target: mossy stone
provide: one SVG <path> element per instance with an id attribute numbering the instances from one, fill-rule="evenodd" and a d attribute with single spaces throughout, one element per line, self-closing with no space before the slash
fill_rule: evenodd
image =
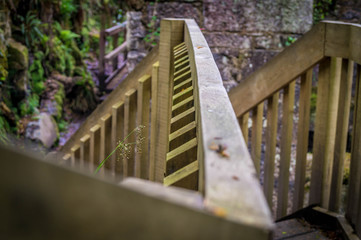
<path id="1" fill-rule="evenodd" d="M 28 50 L 25 46 L 18 42 L 12 39 L 9 39 L 8 44 L 8 61 L 9 67 L 10 69 L 19 70 L 25 70 L 27 69 L 29 65 Z"/>

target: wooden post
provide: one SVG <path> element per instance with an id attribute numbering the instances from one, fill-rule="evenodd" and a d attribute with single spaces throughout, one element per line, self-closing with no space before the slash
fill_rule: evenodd
<path id="1" fill-rule="evenodd" d="M 332 181 L 329 207 L 331 211 L 338 212 L 340 207 L 341 201 L 341 196 L 343 176 L 345 155 L 346 151 L 347 137 L 349 121 L 349 117 L 351 97 L 352 87 L 353 69 L 354 61 L 344 59 L 342 63 L 341 83 L 340 88 L 339 106 L 337 119 L 336 138 L 335 147 L 333 168 L 332 177 Z"/>
<path id="2" fill-rule="evenodd" d="M 79 162 L 78 162 L 80 158 L 80 147 L 79 145 L 75 145 L 75 146 L 71 148 L 71 165 L 72 167 L 76 167 L 76 169 L 79 165 Z"/>
<path id="3" fill-rule="evenodd" d="M 124 137 L 124 104 L 123 102 L 119 102 L 119 103 L 112 106 L 112 129 L 111 133 L 112 145 L 112 150 L 114 150 L 117 146 L 119 142 L 119 141 L 123 141 Z M 122 169 L 123 169 L 121 156 L 120 158 L 119 153 L 119 152 L 115 153 L 114 153 L 112 157 L 112 161 L 115 162 L 115 172 L 116 176 L 123 173 Z M 119 180 L 121 179 L 116 179 Z"/>
<path id="4" fill-rule="evenodd" d="M 136 106 L 137 98 L 137 91 L 134 89 L 130 89 L 125 95 L 124 119 L 124 133 L 125 137 L 129 135 L 137 126 L 136 127 L 136 122 L 137 104 Z M 135 133 L 133 132 L 125 141 L 126 144 L 130 144 L 131 149 L 127 156 L 123 158 L 123 165 L 124 169 L 123 173 L 124 177 L 130 176 L 134 176 L 135 174 L 135 154 L 134 143 L 136 138 L 135 137 Z"/>
<path id="5" fill-rule="evenodd" d="M 321 204 L 322 207 L 328 209 L 328 205 L 331 183 L 331 178 L 336 130 L 336 123 L 338 104 L 341 73 L 341 68 L 342 58 L 327 58 L 322 62 L 320 63 L 319 78 L 317 96 L 314 145 L 313 148 L 313 157 L 310 192 L 310 204 Z"/>
<path id="6" fill-rule="evenodd" d="M 295 94 L 295 86 L 296 82 L 294 81 L 284 88 L 283 99 L 283 103 L 282 114 L 283 112 L 281 128 L 280 161 L 278 185 L 278 192 L 277 215 L 277 219 L 287 215 L 288 200 L 289 182 L 289 172 L 291 156 L 292 135 L 293 131 L 294 102 Z"/>
<path id="7" fill-rule="evenodd" d="M 259 104 L 253 109 L 252 110 L 252 126 L 251 147 L 251 154 L 255 167 L 258 176 L 259 178 L 260 173 L 260 169 L 261 149 L 262 138 L 263 112 L 264 102 L 263 102 Z"/>
<path id="8" fill-rule="evenodd" d="M 90 171 L 93 172 L 100 163 L 101 162 L 100 157 L 100 125 L 96 124 L 98 125 L 96 125 L 90 129 Z"/>
<path id="9" fill-rule="evenodd" d="M 248 137 L 249 133 L 248 124 L 249 116 L 249 112 L 248 112 L 244 114 L 239 118 L 239 122 L 243 135 L 246 145 L 248 146 Z"/>
<path id="10" fill-rule="evenodd" d="M 312 82 L 312 75 L 313 67 L 305 73 L 301 75 L 300 93 L 299 104 L 299 116 L 297 136 L 297 147 L 296 164 L 295 183 L 295 187 L 293 199 L 293 212 L 303 208 L 304 199 L 305 183 L 306 163 L 307 157 L 308 137 L 310 117 L 310 105 Z"/>
<path id="11" fill-rule="evenodd" d="M 99 160 L 103 161 L 111 152 L 111 123 L 112 119 L 111 118 L 111 114 L 107 114 L 101 118 L 100 123 L 101 121 L 101 126 L 100 155 L 101 159 Z M 102 173 L 104 172 L 104 168 L 106 168 L 111 171 L 112 175 L 113 174 L 112 178 L 114 175 L 114 171 L 113 164 L 110 159 L 108 159 L 102 168 Z"/>
<path id="12" fill-rule="evenodd" d="M 155 181 L 159 182 L 163 182 L 165 170 L 166 155 L 168 151 L 168 138 L 170 125 L 172 88 L 173 70 L 173 47 L 179 44 L 183 41 L 184 29 L 184 20 L 166 19 L 161 20 L 161 29 L 159 53 L 159 79 L 157 87 L 157 120 L 156 127 L 157 125 L 156 133 L 157 139 L 155 151 Z"/>
<path id="13" fill-rule="evenodd" d="M 158 101 L 157 94 L 158 81 L 159 71 L 159 62 L 155 62 L 157 63 L 153 64 L 152 74 L 151 93 L 152 93 L 151 98 L 152 99 L 151 104 L 151 130 L 150 141 L 149 172 L 149 180 L 154 182 L 155 178 L 155 155 L 156 145 L 157 135 L 156 137 L 157 125 L 158 122 L 157 117 L 157 99 Z"/>
<path id="14" fill-rule="evenodd" d="M 90 146 L 90 135 L 88 134 L 84 136 L 84 137 L 80 139 L 80 168 L 82 169 L 84 168 L 84 164 L 86 161 L 88 165 L 89 162 Z M 86 165 L 87 167 L 89 166 L 87 165 Z"/>

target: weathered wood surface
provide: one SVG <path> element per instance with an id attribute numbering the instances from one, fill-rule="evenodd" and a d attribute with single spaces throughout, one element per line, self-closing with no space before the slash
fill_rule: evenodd
<path id="1" fill-rule="evenodd" d="M 320 61 L 324 56 L 324 47 L 325 25 L 322 23 L 317 25 L 310 31 L 297 41 L 290 47 L 286 49 L 264 65 L 261 69 L 253 73 L 244 81 L 230 91 L 229 96 L 237 116 L 240 116 L 267 98 L 304 72 L 306 68 L 308 69 Z"/>
<path id="2" fill-rule="evenodd" d="M 90 171 L 93 172 L 93 171 L 101 162 L 102 161 L 100 157 L 100 135 L 101 133 L 99 124 L 96 124 L 95 126 L 90 129 L 90 161 L 89 161 L 91 165 L 90 166 Z"/>
<path id="3" fill-rule="evenodd" d="M 263 124 L 263 118 L 264 102 L 262 102 L 252 109 L 252 125 L 251 146 L 251 152 L 252 160 L 253 160 L 257 175 L 259 176 L 260 174 L 261 151 L 262 138 Z"/>
<path id="4" fill-rule="evenodd" d="M 113 151 L 124 138 L 124 103 L 120 102 L 112 106 L 112 120 L 111 141 L 111 148 Z M 112 160 L 115 164 L 115 176 L 119 176 L 118 175 L 123 173 L 123 162 L 120 156 L 118 151 L 111 156 L 111 162 Z"/>
<path id="5" fill-rule="evenodd" d="M 156 112 L 157 116 L 156 123 L 157 128 L 154 134 L 157 136 L 155 148 L 155 181 L 159 182 L 163 182 L 165 170 L 166 155 L 168 151 L 168 138 L 170 130 L 171 106 L 171 92 L 173 89 L 172 78 L 173 80 L 173 48 L 177 45 L 183 42 L 184 27 L 184 21 L 175 19 L 165 19 L 161 21 L 161 31 L 159 47 L 159 76 L 157 84 L 157 107 Z"/>
<path id="6" fill-rule="evenodd" d="M 123 174 L 124 177 L 131 176 L 135 176 L 135 162 L 136 134 L 133 130 L 137 127 L 136 124 L 137 102 L 137 93 L 136 89 L 132 89 L 125 93 L 124 114 L 124 133 L 126 140 L 125 138 L 123 143 L 128 144 L 128 150 L 125 150 L 126 154 L 123 157 L 123 167 L 124 165 Z"/>
<path id="7" fill-rule="evenodd" d="M 104 60 L 106 61 L 110 61 L 117 57 L 118 57 L 119 54 L 127 49 L 127 42 L 122 43 L 120 46 L 117 47 L 109 53 L 104 56 Z"/>
<path id="8" fill-rule="evenodd" d="M 152 70 L 152 64 L 156 62 L 158 58 L 158 49 L 156 46 L 136 67 L 118 86 L 117 88 L 113 90 L 111 94 L 98 106 L 86 120 L 78 130 L 73 135 L 62 148 L 61 150 L 64 154 L 70 152 L 70 149 L 76 144 L 80 144 L 80 138 L 89 133 L 90 128 L 95 125 L 100 123 L 100 118 L 106 114 L 111 113 L 113 105 L 125 99 L 125 93 L 131 89 L 137 87 L 139 78 L 146 74 L 151 74 Z M 117 79 L 123 77 L 120 75 L 116 76 Z"/>
<path id="9" fill-rule="evenodd" d="M 157 62 L 153 64 L 152 75 L 152 81 L 151 86 L 152 94 L 151 99 L 152 97 L 151 106 L 151 123 L 150 144 L 149 165 L 149 180 L 154 182 L 155 178 L 155 170 L 156 148 L 156 144 L 157 138 L 156 133 L 158 125 L 158 118 L 156 108 L 157 110 L 158 94 L 158 90 L 159 68 L 159 62 Z"/>
<path id="10" fill-rule="evenodd" d="M 295 182 L 295 188 L 293 198 L 293 212 L 303 208 L 304 200 L 305 183 L 307 154 L 308 148 L 308 138 L 309 128 L 311 92 L 312 86 L 312 73 L 313 69 L 311 68 L 301 75 L 300 91 L 299 104 L 299 117 L 297 135 L 297 150 L 296 159 Z"/>
<path id="11" fill-rule="evenodd" d="M 152 182 L 126 181 L 123 186 L 118 186 L 86 174 L 39 160 L 28 152 L 24 153 L 18 150 L 10 149 L 0 146 L 0 153 L 3 160 L 0 172 L 0 209 L 1 213 L 0 226 L 1 238 L 6 239 L 138 239 L 218 239 L 268 239 L 268 231 L 262 231 L 256 227 L 230 221 L 226 218 L 215 216 L 212 209 L 206 209 L 203 205 L 203 199 L 199 194 L 179 189 L 164 188 Z"/>
<path id="12" fill-rule="evenodd" d="M 112 36 L 116 34 L 119 34 L 122 30 L 123 32 L 126 26 L 127 22 L 128 21 L 125 21 L 120 24 L 107 29 L 105 31 L 106 36 Z"/>
<path id="13" fill-rule="evenodd" d="M 197 94 L 196 99 L 199 118 L 199 126 L 201 126 L 198 137 L 201 137 L 202 153 L 203 157 L 197 160 L 204 162 L 199 165 L 204 168 L 203 190 L 207 206 L 219 208 L 223 210 L 227 219 L 231 219 L 238 222 L 254 226 L 262 232 L 271 230 L 273 226 L 271 215 L 256 176 L 256 172 L 246 146 L 236 117 L 233 110 L 226 91 L 223 86 L 221 77 L 210 50 L 203 35 L 194 20 L 185 20 L 185 41 L 188 48 L 191 65 L 195 67 L 192 72 L 192 76 L 196 85 L 195 87 Z M 226 152 L 228 156 L 223 156 L 210 148 L 214 142 L 222 146 L 227 146 Z"/>

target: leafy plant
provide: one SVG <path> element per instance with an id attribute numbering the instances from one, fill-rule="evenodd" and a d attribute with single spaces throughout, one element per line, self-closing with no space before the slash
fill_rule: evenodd
<path id="1" fill-rule="evenodd" d="M 288 36 L 284 44 L 287 48 L 289 46 L 297 40 L 297 38 L 289 36 L 289 38 Z"/>
<path id="2" fill-rule="evenodd" d="M 39 100 L 39 96 L 36 94 L 32 94 L 28 99 L 21 102 L 19 106 L 21 116 L 30 115 L 34 113 L 38 112 Z"/>
<path id="3" fill-rule="evenodd" d="M 44 53 L 40 51 L 39 51 L 34 54 L 34 60 L 30 67 L 29 66 L 29 70 L 31 78 L 31 84 L 33 92 L 39 95 L 44 91 L 45 87 L 44 85 L 45 79 L 44 73 L 45 73 L 42 63 L 42 62 L 44 59 Z"/>
<path id="4" fill-rule="evenodd" d="M 21 32 L 24 36 L 25 43 L 27 47 L 31 47 L 41 39 L 44 37 L 42 32 L 40 30 L 41 24 L 42 26 L 41 20 L 37 18 L 37 14 L 33 11 L 28 11 L 25 17 L 19 15 L 18 18 L 19 18 L 21 23 L 20 26 Z"/>
<path id="5" fill-rule="evenodd" d="M 132 146 L 136 144 L 136 148 L 137 152 L 141 152 L 141 146 L 144 140 L 144 137 L 142 137 L 142 131 L 145 127 L 141 125 L 131 131 L 123 140 L 118 142 L 118 144 L 114 150 L 99 164 L 97 168 L 94 172 L 94 174 L 98 173 L 100 170 L 104 165 L 109 158 L 117 151 L 119 151 L 119 156 L 121 156 L 126 159 L 129 159 L 129 156 L 132 150 L 133 150 Z M 136 134 L 136 141 L 134 142 L 128 143 L 124 142 L 133 134 Z"/>
<path id="6" fill-rule="evenodd" d="M 335 7 L 335 0 L 315 0 L 313 6 L 313 23 L 316 24 L 321 21 L 333 11 Z"/>

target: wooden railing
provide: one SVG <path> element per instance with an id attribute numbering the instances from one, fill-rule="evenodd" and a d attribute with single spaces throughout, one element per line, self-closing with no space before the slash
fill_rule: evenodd
<path id="1" fill-rule="evenodd" d="M 273 226 L 270 213 L 256 177 L 256 173 L 246 146 L 229 98 L 223 86 L 221 77 L 205 39 L 196 23 L 192 20 L 164 19 L 161 23 L 161 31 L 159 49 L 155 49 L 117 88 L 90 116 L 64 147 L 62 161 L 78 168 L 94 169 L 115 147 L 118 141 L 139 125 L 145 126 L 144 137 L 141 154 L 133 150 L 129 156 L 118 161 L 115 155 L 105 166 L 105 172 L 118 182 L 121 178 L 125 184 L 131 176 L 161 183 L 166 186 L 176 186 L 198 191 L 203 195 L 202 206 L 212 213 L 235 223 L 251 239 L 269 239 Z M 90 166 L 82 163 L 89 160 Z"/>
<path id="2" fill-rule="evenodd" d="M 295 43 L 286 49 L 263 67 L 254 73 L 238 86 L 230 91 L 229 95 L 243 132 L 245 140 L 250 146 L 251 155 L 259 176 L 263 183 L 264 192 L 270 207 L 274 209 L 276 219 L 280 218 L 305 206 L 313 204 L 317 204 L 326 209 L 337 212 L 343 207 L 341 202 L 343 172 L 346 156 L 346 145 L 348 130 L 352 129 L 351 163 L 347 199 L 345 205 L 346 217 L 355 227 L 359 237 L 361 236 L 361 153 L 360 149 L 361 139 L 361 78 L 361 41 L 361 26 L 336 22 L 323 22 L 316 26 Z M 317 98 L 315 114 L 310 191 L 305 193 L 307 155 L 311 115 L 310 117 L 311 93 L 312 88 L 317 90 L 317 94 L 313 93 Z M 296 161 L 295 170 L 294 189 L 289 189 L 289 179 L 291 154 Z M 278 179 L 274 179 L 276 149 L 279 149 L 279 174 Z M 261 154 L 261 146 L 264 142 L 265 152 Z M 350 108 L 354 118 L 350 120 Z M 277 202 L 273 201 L 273 196 L 277 196 Z M 287 210 L 291 204 L 293 210 Z M 289 204 L 289 197 L 294 200 Z M 298 97 L 295 103 L 295 93 Z"/>
<path id="3" fill-rule="evenodd" d="M 127 51 L 126 30 L 126 26 L 127 22 L 126 21 L 119 25 L 117 25 L 107 29 L 105 29 L 105 16 L 104 14 L 100 17 L 102 18 L 101 23 L 101 29 L 99 38 L 99 55 L 98 72 L 99 86 L 101 90 L 105 90 L 106 84 L 116 76 L 125 65 L 125 61 L 127 57 Z M 108 36 L 112 36 L 112 46 L 113 50 L 106 55 L 106 39 Z M 112 73 L 108 76 L 105 75 L 105 66 L 106 62 L 112 62 Z M 123 64 L 118 68 L 118 55 L 123 53 Z M 119 47 L 118 44 L 119 35 L 122 31 L 124 38 L 123 42 Z"/>

